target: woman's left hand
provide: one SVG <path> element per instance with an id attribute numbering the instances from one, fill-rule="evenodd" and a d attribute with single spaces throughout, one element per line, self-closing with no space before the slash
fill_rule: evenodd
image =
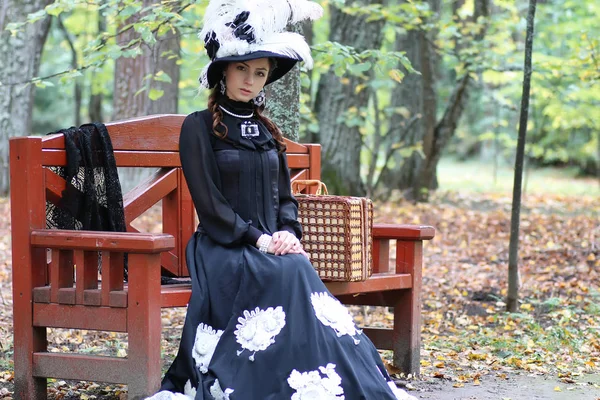
<path id="1" fill-rule="evenodd" d="M 278 231 L 272 234 L 272 243 L 271 243 L 273 254 L 278 255 L 284 255 L 290 253 L 294 254 L 303 252 L 302 246 L 300 242 L 296 236 L 291 233 L 287 231 Z"/>

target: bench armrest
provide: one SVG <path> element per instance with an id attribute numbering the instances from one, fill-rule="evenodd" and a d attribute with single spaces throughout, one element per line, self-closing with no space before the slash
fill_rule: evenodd
<path id="1" fill-rule="evenodd" d="M 431 240 L 435 235 L 435 230 L 432 226 L 422 225 L 398 224 L 391 224 L 377 223 L 373 225 L 373 229 L 372 234 L 374 239 L 395 239 L 409 241 L 414 241 Z"/>
<path id="2" fill-rule="evenodd" d="M 423 241 L 432 239 L 435 235 L 435 230 L 432 226 L 420 225 L 398 224 L 382 224 L 378 223 L 373 225 L 372 235 L 373 237 L 373 273 L 382 273 L 411 274 L 413 279 L 419 282 L 413 282 L 413 287 L 420 287 L 422 260 L 422 251 Z M 389 254 L 392 249 L 392 255 Z"/>
<path id="3" fill-rule="evenodd" d="M 93 251 L 103 251 L 148 254 L 159 253 L 171 250 L 175 247 L 175 240 L 172 235 L 161 233 L 159 234 L 124 232 L 86 231 L 82 230 L 55 230 L 42 229 L 31 231 L 31 244 L 33 247 Z"/>

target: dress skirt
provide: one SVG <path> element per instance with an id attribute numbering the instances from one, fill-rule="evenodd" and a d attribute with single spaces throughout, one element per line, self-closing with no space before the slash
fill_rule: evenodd
<path id="1" fill-rule="evenodd" d="M 188 266 L 192 282 L 192 291 L 178 354 L 163 380 L 161 390 L 151 399 L 250 400 L 313 399 L 317 400 L 342 399 L 389 400 L 414 398 L 394 386 L 374 345 L 355 325 L 347 309 L 329 293 L 311 264 L 304 256 L 297 254 L 278 256 L 262 253 L 252 246 L 223 247 L 201 232 L 196 232 L 189 242 L 186 251 Z"/>

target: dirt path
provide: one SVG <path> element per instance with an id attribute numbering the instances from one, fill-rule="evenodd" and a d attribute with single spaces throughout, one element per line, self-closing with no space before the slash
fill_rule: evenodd
<path id="1" fill-rule="evenodd" d="M 432 380 L 422 381 L 411 383 L 417 390 L 409 392 L 421 400 L 600 400 L 600 374 L 581 376 L 572 384 L 564 383 L 557 379 L 546 376 L 522 375 L 509 375 L 507 380 L 494 377 L 485 377 L 481 379 L 481 383 L 478 387 L 471 383 L 459 388 L 453 387 L 454 382 L 442 380 Z"/>

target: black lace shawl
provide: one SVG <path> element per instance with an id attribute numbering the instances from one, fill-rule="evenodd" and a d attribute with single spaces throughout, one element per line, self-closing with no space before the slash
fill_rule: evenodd
<path id="1" fill-rule="evenodd" d="M 64 134 L 67 163 L 66 167 L 55 167 L 51 169 L 66 181 L 67 185 L 58 204 L 46 203 L 46 224 L 48 229 L 66 229 L 125 232 L 126 228 L 123 205 L 123 198 L 111 141 L 105 125 L 100 123 L 92 123 L 57 131 Z M 127 270 L 125 265 L 125 280 L 127 276 Z"/>

